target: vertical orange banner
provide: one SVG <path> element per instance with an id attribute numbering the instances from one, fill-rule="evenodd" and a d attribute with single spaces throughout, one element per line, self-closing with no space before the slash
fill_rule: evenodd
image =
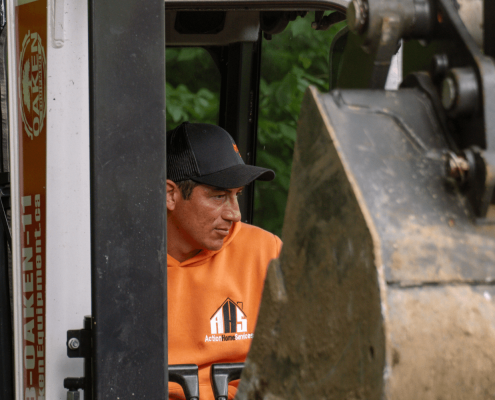
<path id="1" fill-rule="evenodd" d="M 17 47 L 19 123 L 20 196 L 21 224 L 22 287 L 23 297 L 23 318 L 24 400 L 41 400 L 45 398 L 45 285 L 46 269 L 45 265 L 46 215 L 46 95 L 46 77 L 47 60 L 46 56 L 47 38 L 47 0 L 17 0 L 16 15 L 17 24 L 16 41 Z"/>

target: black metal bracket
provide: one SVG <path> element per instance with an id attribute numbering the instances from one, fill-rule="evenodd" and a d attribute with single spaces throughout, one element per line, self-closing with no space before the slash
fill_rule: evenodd
<path id="1" fill-rule="evenodd" d="M 312 22 L 311 27 L 315 30 L 327 30 L 333 25 L 342 21 L 346 20 L 346 15 L 340 12 L 336 11 L 332 12 L 328 15 L 324 16 L 324 11 L 315 11 L 315 21 Z"/>
<path id="2" fill-rule="evenodd" d="M 68 389 L 67 400 L 79 400 L 79 389 L 85 390 L 84 391 L 85 400 L 92 400 L 92 393 L 92 338 L 91 336 L 92 316 L 85 316 L 84 321 L 84 329 L 67 331 L 67 356 L 70 358 L 84 358 L 84 372 L 85 376 L 77 378 L 69 377 L 64 379 L 64 388 Z"/>
<path id="3" fill-rule="evenodd" d="M 210 379 L 215 399 L 218 400 L 228 400 L 228 383 L 234 380 L 240 379 L 242 371 L 244 367 L 244 363 L 230 363 L 226 364 L 212 364 L 210 374 Z"/>
<path id="4" fill-rule="evenodd" d="M 11 247 L 11 227 L 7 215 L 7 211 L 11 209 L 10 198 L 10 172 L 2 172 L 0 175 L 0 215 L 1 223 L 5 233 L 6 238 L 8 242 L 10 249 Z"/>
<path id="5" fill-rule="evenodd" d="M 12 312 L 10 296 L 8 251 L 7 247 L 11 245 L 10 225 L 7 219 L 7 215 L 6 210 L 10 209 L 10 196 L 9 173 L 0 173 L 0 203 L 1 207 L 0 218 L 2 221 L 2 228 L 0 228 L 0 398 L 5 399 L 9 399 L 14 398 L 13 375 L 13 371 L 12 367 L 13 359 L 12 352 L 13 348 L 12 325 Z"/>
<path id="6" fill-rule="evenodd" d="M 168 365 L 169 382 L 174 382 L 180 384 L 183 390 L 186 400 L 199 400 L 199 385 L 198 370 L 198 366 L 193 364 L 186 364 L 182 365 Z"/>
<path id="7" fill-rule="evenodd" d="M 468 167 L 466 183 L 467 189 L 467 195 L 474 209 L 476 215 L 481 217 L 476 219 L 476 223 L 480 225 L 495 223 L 495 221 L 487 218 L 488 209 L 493 200 L 493 196 L 495 189 L 495 153 L 488 151 L 483 152 L 476 145 L 463 151 L 462 155 L 468 161 Z"/>

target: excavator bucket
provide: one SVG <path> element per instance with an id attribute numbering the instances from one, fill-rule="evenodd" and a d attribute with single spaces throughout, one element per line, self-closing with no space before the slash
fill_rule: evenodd
<path id="1" fill-rule="evenodd" d="M 488 398 L 495 389 L 492 370 L 495 359 L 495 313 L 493 281 L 495 274 L 495 225 L 474 225 L 466 202 L 444 177 L 444 152 L 447 145 L 441 135 L 429 99 L 418 89 L 403 89 L 399 91 L 369 90 L 337 90 L 325 95 L 309 88 L 302 107 L 291 177 L 291 187 L 285 216 L 281 257 L 270 264 L 256 331 L 236 399 L 395 399 L 408 400 Z"/>

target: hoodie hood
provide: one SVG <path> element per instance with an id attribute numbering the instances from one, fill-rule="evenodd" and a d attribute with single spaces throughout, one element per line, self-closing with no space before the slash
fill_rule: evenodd
<path id="1" fill-rule="evenodd" d="M 195 267 L 201 265 L 205 263 L 212 257 L 218 253 L 222 252 L 232 241 L 237 234 L 240 230 L 242 226 L 242 222 L 235 222 L 232 227 L 229 234 L 225 239 L 221 249 L 214 251 L 206 250 L 202 250 L 195 256 L 181 263 L 170 255 L 167 253 L 167 267 Z"/>

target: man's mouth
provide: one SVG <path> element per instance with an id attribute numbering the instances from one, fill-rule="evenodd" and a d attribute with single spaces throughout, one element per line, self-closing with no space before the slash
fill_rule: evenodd
<path id="1" fill-rule="evenodd" d="M 230 228 L 215 228 L 214 230 L 218 232 L 220 235 L 227 236 L 229 234 Z"/>

